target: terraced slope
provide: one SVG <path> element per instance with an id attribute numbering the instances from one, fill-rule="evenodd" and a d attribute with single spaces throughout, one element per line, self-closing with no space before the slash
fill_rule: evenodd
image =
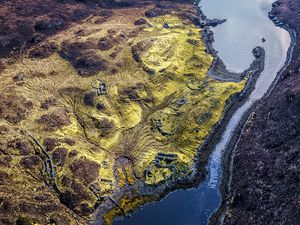
<path id="1" fill-rule="evenodd" d="M 86 224 L 96 219 L 108 225 L 115 216 L 129 213 L 141 204 L 153 199 L 155 189 L 190 175 L 194 169 L 194 161 L 198 148 L 222 116 L 226 103 L 230 96 L 244 89 L 245 80 L 239 83 L 215 81 L 206 75 L 212 63 L 212 58 L 206 51 L 200 35 L 200 29 L 193 24 L 197 21 L 197 12 L 192 5 L 172 4 L 165 9 L 166 5 L 149 5 L 142 8 L 118 8 L 111 10 L 98 9 L 94 14 L 64 30 L 47 38 L 36 46 L 11 57 L 1 60 L 2 67 L 0 88 L 1 92 L 0 107 L 0 186 L 0 216 L 2 224 L 56 224 Z"/>

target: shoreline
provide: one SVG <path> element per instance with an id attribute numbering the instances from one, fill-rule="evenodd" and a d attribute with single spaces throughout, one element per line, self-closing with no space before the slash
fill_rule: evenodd
<path id="1" fill-rule="evenodd" d="M 263 100 L 267 98 L 272 92 L 278 82 L 282 77 L 283 73 L 291 62 L 293 56 L 293 52 L 296 45 L 297 32 L 288 25 L 283 22 L 278 23 L 278 21 L 274 18 L 268 17 L 274 24 L 276 26 L 286 30 L 289 34 L 291 38 L 291 42 L 286 55 L 286 59 L 284 65 L 277 73 L 276 77 L 271 84 L 268 90 L 261 99 L 257 100 L 243 116 L 239 123 L 235 133 L 233 135 L 225 150 L 222 159 L 222 166 L 221 183 L 219 189 L 221 196 L 221 204 L 217 209 L 211 216 L 209 220 L 209 225 L 219 225 L 223 224 L 228 205 L 234 201 L 235 196 L 231 189 L 231 184 L 233 172 L 233 165 L 235 154 L 236 149 L 238 145 L 244 129 L 246 127 L 250 114 L 254 113 Z"/>
<path id="2" fill-rule="evenodd" d="M 297 172 L 296 161 L 289 163 L 300 143 L 294 136 L 300 132 L 300 119 L 297 115 L 300 104 L 299 87 L 300 62 L 297 57 L 299 52 L 298 42 L 300 25 L 291 21 L 300 21 L 300 15 L 284 0 L 279 1 L 269 14 L 278 25 L 292 28 L 289 34 L 273 25 L 267 17 L 271 3 L 260 5 L 255 2 L 247 2 L 246 7 L 238 5 L 234 2 L 207 2 L 199 0 L 158 1 L 114 0 L 106 4 L 87 1 L 79 4 L 72 0 L 55 6 L 55 0 L 47 2 L 30 0 L 28 5 L 12 0 L 12 4 L 2 4 L 0 9 L 6 11 L 10 19 L 4 18 L 3 25 L 11 28 L 7 37 L 5 29 L 2 33 L 2 44 L 9 43 L 12 51 L 0 60 L 0 73 L 3 77 L 2 87 L 3 91 L 1 112 L 2 152 L 0 156 L 3 204 L 0 208 L 0 224 L 31 223 L 46 224 L 50 223 L 103 225 L 162 224 L 208 224 L 213 220 L 212 215 L 225 215 L 224 224 L 233 221 L 250 221 L 267 211 L 267 215 L 261 218 L 268 218 L 268 210 L 261 211 L 260 195 L 256 191 L 264 190 L 262 194 L 270 192 L 265 173 L 272 175 L 274 193 L 279 196 L 279 201 L 270 201 L 270 207 L 277 221 L 283 221 L 281 211 L 290 222 L 297 213 L 296 200 L 292 194 L 297 192 L 297 182 L 293 182 Z M 255 204 L 255 214 L 241 209 Z M 294 48 L 290 43 L 292 34 L 297 37 Z M 253 204 L 239 202 L 239 195 Z M 254 9 L 253 19 L 248 17 L 249 9 Z M 274 160 L 278 155 L 278 164 L 271 170 Z M 237 32 L 234 38 L 227 35 L 231 31 Z M 289 9 L 289 13 L 281 12 L 285 7 Z M 238 69 L 230 68 L 236 62 Z M 281 148 L 281 142 L 290 149 Z M 289 173 L 283 173 L 290 168 L 294 170 Z M 222 54 L 229 50 L 229 57 Z M 48 154 L 40 155 L 40 149 Z M 289 207 L 281 207 L 282 202 Z M 263 5 L 263 17 L 260 9 Z M 275 149 L 269 155 L 269 149 Z M 248 27 L 248 22 L 255 26 Z"/>
<path id="3" fill-rule="evenodd" d="M 232 95 L 226 103 L 222 117 L 212 128 L 211 132 L 205 139 L 203 144 L 199 146 L 193 164 L 193 172 L 190 176 L 176 180 L 170 180 L 163 184 L 155 187 L 147 186 L 141 183 L 139 185 L 143 191 L 144 196 L 149 200 L 145 202 L 146 203 L 139 206 L 137 210 L 141 210 L 144 206 L 154 204 L 161 201 L 173 192 L 180 189 L 183 190 L 194 189 L 206 179 L 208 171 L 206 168 L 208 164 L 210 156 L 214 147 L 218 142 L 222 136 L 222 134 L 234 112 L 246 101 L 248 96 L 252 93 L 257 79 L 263 70 L 264 66 L 265 54 L 264 49 L 260 47 L 256 47 L 260 52 L 259 56 L 254 59 L 249 68 L 240 73 L 234 73 L 243 79 L 245 78 L 245 76 L 249 71 L 253 70 L 252 75 L 250 75 L 242 92 Z M 203 39 L 205 45 L 210 54 L 214 57 L 214 62 L 217 58 L 224 65 L 222 61 L 218 56 L 212 45 L 213 41 L 208 41 L 213 39 L 213 33 L 210 29 L 211 26 L 207 26 L 203 29 L 200 25 L 202 39 L 203 38 L 204 32 L 210 31 L 209 36 L 204 36 L 210 39 Z M 201 0 L 196 0 L 193 4 L 197 7 L 200 23 L 202 18 L 206 18 L 199 5 Z M 126 216 L 122 215 L 115 217 L 113 221 L 118 221 L 130 216 L 135 210 Z M 224 72 L 228 76 L 232 76 L 232 73 L 225 69 Z M 210 70 L 215 70 L 212 66 Z M 232 81 L 230 80 L 220 80 L 223 81 Z M 104 212 L 108 210 L 100 210 Z M 101 218 L 97 218 L 98 222 Z M 239 82 L 237 79 L 235 82 Z M 223 23 L 220 19 L 221 23 Z M 253 53 L 255 57 L 254 51 Z"/>

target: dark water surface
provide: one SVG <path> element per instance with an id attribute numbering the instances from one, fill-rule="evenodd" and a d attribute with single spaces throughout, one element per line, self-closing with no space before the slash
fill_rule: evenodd
<path id="1" fill-rule="evenodd" d="M 268 19 L 267 14 L 271 9 L 272 0 L 203 0 L 200 4 L 205 14 L 210 18 L 226 18 L 227 22 L 213 29 L 215 36 L 214 48 L 219 52 L 219 55 L 231 71 L 241 71 L 248 67 L 253 60 L 252 49 L 259 45 L 264 47 L 266 53 L 265 68 L 258 80 L 254 90 L 246 103 L 239 108 L 233 115 L 228 124 L 224 132 L 220 141 L 216 146 L 210 158 L 208 166 L 208 177 L 200 186 L 192 190 L 178 190 L 170 194 L 159 202 L 147 205 L 134 213 L 129 219 L 117 220 L 112 224 L 117 225 L 206 225 L 210 216 L 218 207 L 220 202 L 219 186 L 221 174 L 221 160 L 223 152 L 244 113 L 249 109 L 256 100 L 261 98 L 267 91 L 276 77 L 277 73 L 284 65 L 288 48 L 290 44 L 290 37 L 287 31 L 277 27 Z M 264 37 L 267 40 L 264 44 L 260 39 Z"/>
<path id="2" fill-rule="evenodd" d="M 118 221 L 114 222 L 114 225 L 174 225 L 206 225 L 207 219 L 212 212 L 218 207 L 220 201 L 220 197 L 218 193 L 215 188 L 209 188 L 207 182 L 204 182 L 199 188 L 190 190 L 178 190 L 170 194 L 165 198 L 159 202 L 151 204 L 146 206 L 142 209 L 132 214 L 131 218 Z"/>

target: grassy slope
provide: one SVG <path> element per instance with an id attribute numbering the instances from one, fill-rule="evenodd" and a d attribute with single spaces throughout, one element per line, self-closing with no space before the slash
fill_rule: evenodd
<path id="1" fill-rule="evenodd" d="M 42 44 L 55 45 L 57 50 L 42 58 L 30 58 L 26 53 L 4 62 L 6 69 L 1 72 L 1 138 L 3 153 L 0 159 L 6 163 L 5 157 L 13 157 L 8 166 L 3 164 L 0 168 L 4 186 L 0 193 L 2 198 L 11 205 L 12 214 L 6 220 L 12 220 L 21 216 L 39 221 L 44 224 L 51 218 L 57 219 L 59 214 L 71 222 L 80 224 L 91 219 L 95 208 L 102 198 L 124 190 L 137 191 L 136 180 L 144 182 L 149 185 L 158 185 L 173 177 L 187 176 L 191 171 L 193 161 L 197 148 L 209 133 L 213 125 L 221 118 L 225 105 L 225 101 L 233 94 L 242 90 L 246 82 L 236 83 L 215 81 L 207 77 L 206 73 L 212 62 L 212 57 L 206 53 L 197 27 L 188 20 L 178 17 L 176 13 L 149 19 L 146 24 L 137 26 L 133 23 L 143 16 L 147 8 L 115 9 L 112 14 L 102 16 L 103 12 L 88 18 L 79 24 L 50 38 Z M 44 155 L 35 144 L 35 152 L 33 145 L 28 141 L 30 133 L 45 147 L 55 164 L 56 176 L 55 181 L 59 190 L 56 194 L 51 187 L 49 176 L 42 176 Z M 126 213 L 147 200 L 135 197 L 128 199 L 124 196 L 117 200 Z M 56 201 L 57 209 L 42 209 L 40 205 L 33 207 L 36 203 L 35 196 L 44 196 L 43 189 L 50 197 L 45 202 Z M 97 95 L 91 84 L 96 85 L 101 83 L 98 79 L 107 83 L 109 95 Z M 164 158 L 160 162 L 163 167 L 157 165 L 156 159 L 159 153 L 175 154 L 175 159 L 170 162 Z M 181 10 L 192 14 L 196 13 L 192 6 L 183 5 Z M 29 151 L 21 154 L 17 140 L 21 141 Z M 32 207 L 28 210 L 15 211 L 24 203 Z M 112 218 L 117 211 L 105 216 L 108 222 Z M 131 56 L 134 48 L 139 59 L 135 59 Z M 39 187 L 40 191 L 32 195 L 32 191 Z M 10 184 L 14 184 L 14 190 L 7 189 Z M 161 121 L 160 129 L 157 129 L 157 120 Z M 168 23 L 169 28 L 164 28 L 163 23 Z M 181 106 L 179 102 L 184 99 L 185 103 Z M 58 202 L 58 197 L 66 207 Z M 25 193 L 20 195 L 23 188 Z M 83 218 L 77 218 L 76 214 Z"/>

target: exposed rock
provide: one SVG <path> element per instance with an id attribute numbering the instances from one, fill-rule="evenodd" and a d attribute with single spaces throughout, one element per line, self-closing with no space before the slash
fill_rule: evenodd
<path id="1" fill-rule="evenodd" d="M 226 19 L 207 19 L 207 20 L 201 23 L 201 25 L 202 27 L 207 26 L 215 27 L 227 21 Z"/>
<path id="2" fill-rule="evenodd" d="M 18 84 L 23 82 L 25 77 L 25 74 L 21 72 L 22 73 L 19 73 L 14 76 L 13 77 L 12 79 L 14 79 L 12 80 Z"/>
<path id="3" fill-rule="evenodd" d="M 164 23 L 163 26 L 163 28 L 167 28 L 166 29 L 170 28 L 170 25 L 168 23 Z"/>

